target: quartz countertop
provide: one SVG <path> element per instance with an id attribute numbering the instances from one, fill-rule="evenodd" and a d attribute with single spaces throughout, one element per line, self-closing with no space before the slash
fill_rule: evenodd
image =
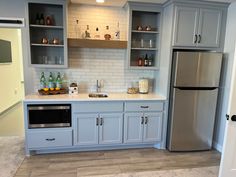
<path id="1" fill-rule="evenodd" d="M 41 101 L 136 101 L 146 101 L 151 100 L 162 101 L 166 100 L 166 97 L 163 96 L 158 94 L 153 93 L 145 94 L 137 94 L 117 93 L 105 93 L 108 94 L 108 97 L 102 98 L 101 97 L 97 98 L 92 98 L 88 96 L 88 93 L 80 93 L 76 95 L 63 94 L 59 95 L 44 95 L 34 94 L 25 96 L 24 102 Z"/>

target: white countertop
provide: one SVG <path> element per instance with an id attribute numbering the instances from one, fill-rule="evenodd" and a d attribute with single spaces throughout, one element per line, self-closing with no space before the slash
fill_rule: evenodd
<path id="1" fill-rule="evenodd" d="M 62 94 L 60 95 L 44 95 L 34 94 L 25 96 L 24 102 L 41 101 L 133 101 L 138 100 L 143 101 L 152 100 L 163 101 L 167 98 L 161 95 L 152 93 L 148 94 L 136 94 L 118 93 L 107 93 L 108 95 L 108 97 L 104 98 L 92 98 L 88 97 L 88 93 L 81 93 L 77 95 Z"/>

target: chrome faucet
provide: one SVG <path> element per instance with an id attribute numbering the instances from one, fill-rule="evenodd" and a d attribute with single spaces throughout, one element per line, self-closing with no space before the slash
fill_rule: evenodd
<path id="1" fill-rule="evenodd" d="M 101 92 L 101 90 L 102 84 L 101 86 L 101 81 L 97 80 L 96 85 L 96 91 L 97 93 Z"/>

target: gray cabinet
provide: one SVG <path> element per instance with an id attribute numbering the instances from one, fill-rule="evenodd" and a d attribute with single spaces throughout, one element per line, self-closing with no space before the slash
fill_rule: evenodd
<path id="1" fill-rule="evenodd" d="M 156 142 L 161 141 L 162 129 L 162 119 L 163 103 L 161 102 L 144 101 L 140 101 L 138 102 L 129 102 L 125 103 L 125 110 L 126 112 L 124 118 L 124 143 L 152 143 Z"/>
<path id="2" fill-rule="evenodd" d="M 146 3 L 137 3 L 129 2 L 129 16 L 128 49 L 128 68 L 133 69 L 139 69 L 154 70 L 158 69 L 159 65 L 160 47 L 161 23 L 162 17 L 161 15 L 162 11 L 162 7 L 159 5 L 150 4 Z"/>
<path id="3" fill-rule="evenodd" d="M 75 116 L 77 117 L 76 118 L 75 122 L 76 126 L 76 131 L 73 133 L 77 134 L 74 136 L 75 140 L 74 143 L 77 145 L 91 145 L 98 144 L 98 121 L 97 123 L 98 115 L 96 114 L 79 114 Z"/>
<path id="4" fill-rule="evenodd" d="M 99 144 L 117 144 L 122 143 L 122 139 L 123 133 L 122 134 L 123 128 L 123 114 L 119 113 L 114 113 L 110 114 L 100 114 L 100 124 L 101 126 L 99 128 Z"/>
<path id="5" fill-rule="evenodd" d="M 28 44 L 30 56 L 30 62 L 31 66 L 35 67 L 48 68 L 65 68 L 68 66 L 67 45 L 67 40 L 66 36 L 67 32 L 66 25 L 66 2 L 62 0 L 55 1 L 51 0 L 44 1 L 34 0 L 29 0 L 28 2 L 27 11 L 28 15 L 27 24 L 28 34 L 29 32 L 28 39 L 29 43 Z"/>
<path id="6" fill-rule="evenodd" d="M 220 37 L 221 32 L 222 28 L 221 29 L 223 10 L 220 8 L 212 8 L 208 7 L 206 8 L 202 7 L 188 6 L 177 5 L 175 8 L 174 32 L 174 36 L 173 43 L 174 46 L 200 47 L 215 47 L 213 48 L 219 47 Z"/>
<path id="7" fill-rule="evenodd" d="M 74 144 L 84 146 L 102 144 L 117 144 L 122 143 L 122 138 L 123 132 L 122 134 L 123 120 L 123 114 L 121 113 L 103 113 L 101 114 L 77 114 L 75 117 L 75 124 L 76 128 L 75 129 Z"/>
<path id="8" fill-rule="evenodd" d="M 153 113 L 126 113 L 124 120 L 124 143 L 139 143 L 143 142 L 147 143 L 152 142 L 157 142 L 161 140 L 162 122 L 162 113 L 160 112 L 155 112 Z"/>

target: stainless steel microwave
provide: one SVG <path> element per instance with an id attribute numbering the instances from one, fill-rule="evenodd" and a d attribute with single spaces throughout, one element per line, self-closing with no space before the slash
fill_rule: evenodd
<path id="1" fill-rule="evenodd" d="M 71 127 L 71 105 L 69 104 L 40 104 L 38 105 L 29 105 L 27 106 L 28 116 L 28 127 L 31 128 L 47 128 L 66 127 Z"/>

